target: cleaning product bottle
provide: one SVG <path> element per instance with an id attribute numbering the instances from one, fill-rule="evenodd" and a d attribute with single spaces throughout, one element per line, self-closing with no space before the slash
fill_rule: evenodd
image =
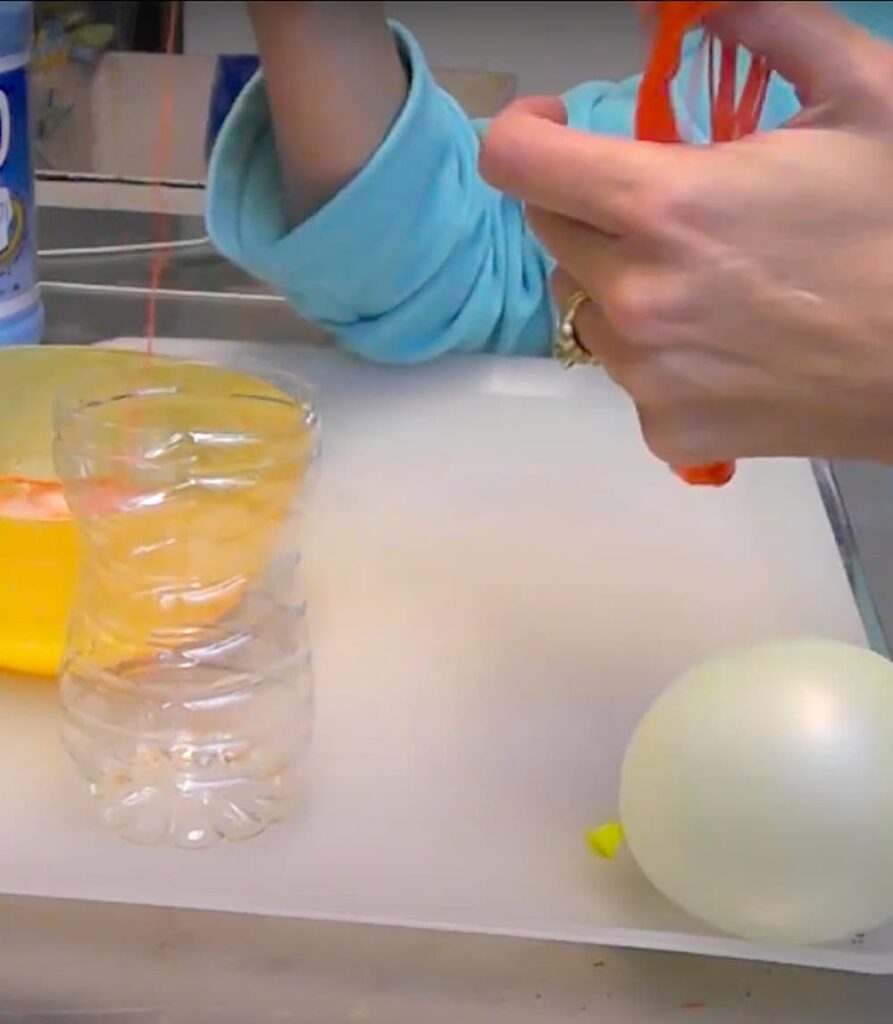
<path id="1" fill-rule="evenodd" d="M 4 0 L 0 5 L 0 346 L 41 342 L 44 320 L 44 313 L 39 291 L 35 215 L 34 183 L 28 102 L 28 68 L 33 32 L 33 3 L 16 0 Z"/>

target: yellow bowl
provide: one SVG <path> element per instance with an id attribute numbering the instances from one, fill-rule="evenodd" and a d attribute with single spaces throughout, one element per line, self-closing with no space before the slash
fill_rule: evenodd
<path id="1" fill-rule="evenodd" d="M 18 477 L 30 480 L 58 482 L 53 465 L 53 410 L 58 393 L 77 393 L 79 376 L 89 389 L 89 380 L 106 369 L 133 381 L 142 354 L 105 349 L 49 346 L 0 349 L 0 377 L 5 397 L 0 406 L 0 668 L 31 675 L 51 677 L 59 674 L 81 557 L 81 534 L 68 516 L 52 518 L 52 508 L 45 517 L 23 516 L 10 508 L 9 488 L 4 496 L 2 478 Z M 154 630 L 171 625 L 158 608 L 127 610 L 132 633 L 143 642 Z M 184 572 L 211 577 L 221 562 L 221 550 L 210 548 L 195 565 L 194 544 L 183 560 Z M 237 569 L 247 573 L 257 570 L 253 563 L 266 553 L 266 542 L 259 554 L 251 545 L 237 549 Z M 121 543 L 134 541 L 130 533 L 161 528 L 149 517 L 138 518 L 119 539 Z M 109 603 L 127 605 L 127 594 L 106 595 Z M 281 484 L 274 494 L 282 507 L 289 502 Z M 138 570 L 146 575 L 161 571 L 154 563 Z M 270 528 L 257 531 L 264 539 Z M 171 515 L 183 514 L 178 508 Z"/>
<path id="2" fill-rule="evenodd" d="M 74 589 L 78 558 L 78 541 L 75 528 L 70 521 L 15 520 L 0 516 L 0 667 L 20 673 L 53 677 L 58 671 L 63 652 L 67 619 Z"/>
<path id="3" fill-rule="evenodd" d="M 0 667 L 17 672 L 50 677 L 57 674 L 63 653 L 67 622 L 75 585 L 79 558 L 79 542 L 76 528 L 70 519 L 37 519 L 10 517 L 0 509 Z M 16 476 L 39 480 L 56 480 L 52 459 L 54 399 L 60 388 L 75 385 L 78 375 L 117 361 L 134 360 L 134 354 L 89 348 L 42 346 L 0 349 L 0 376 L 4 397 L 0 407 L 0 477 Z"/>

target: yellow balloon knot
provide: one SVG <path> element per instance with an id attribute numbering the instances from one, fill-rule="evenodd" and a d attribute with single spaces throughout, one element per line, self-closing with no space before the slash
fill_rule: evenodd
<path id="1" fill-rule="evenodd" d="M 623 829 L 619 822 L 609 822 L 587 831 L 586 840 L 589 846 L 597 855 L 606 859 L 613 859 L 616 855 L 624 840 Z"/>

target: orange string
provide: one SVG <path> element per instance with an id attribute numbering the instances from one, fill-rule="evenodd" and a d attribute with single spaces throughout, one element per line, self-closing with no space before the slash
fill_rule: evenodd
<path id="1" fill-rule="evenodd" d="M 152 224 L 153 240 L 165 244 L 171 240 L 171 221 L 163 184 L 173 160 L 174 122 L 174 89 L 169 67 L 165 65 L 162 69 L 161 111 L 152 153 L 150 173 L 153 211 Z M 0 475 L 0 487 L 9 487 L 34 506 L 34 511 L 38 511 L 44 496 L 61 498 L 63 489 L 60 481 L 22 477 L 14 474 Z M 165 247 L 154 251 L 151 258 L 149 295 L 146 318 L 146 352 L 151 354 L 156 333 L 157 311 L 157 295 L 169 257 L 169 252 Z M 166 56 L 174 55 L 180 10 L 179 0 L 169 2 L 164 51 Z M 54 509 L 56 519 L 62 515 L 61 511 Z M 5 499 L 0 499 L 0 510 L 6 503 Z"/>
<path id="2" fill-rule="evenodd" d="M 685 38 L 690 31 L 701 26 L 705 18 L 724 0 L 661 0 L 657 12 L 657 28 L 649 61 L 640 83 L 635 116 L 635 134 L 638 139 L 666 143 L 683 142 L 677 123 L 672 96 L 672 83 L 680 68 Z M 714 58 L 715 40 L 709 29 L 705 33 L 705 44 L 708 49 L 707 77 L 711 142 L 727 142 L 758 130 L 771 72 L 764 59 L 752 57 L 739 102 L 736 106 L 738 49 L 734 44 L 720 43 L 719 73 L 717 77 Z M 700 467 L 677 467 L 674 471 L 686 482 L 695 485 L 723 486 L 731 480 L 735 472 L 735 464 L 726 462 Z"/>
<path id="3" fill-rule="evenodd" d="M 174 89 L 169 66 L 165 62 L 162 68 L 161 108 L 151 163 L 151 185 L 153 197 L 153 238 L 164 246 L 154 251 L 151 260 L 149 297 L 146 320 L 146 353 L 151 354 L 157 328 L 157 295 L 169 258 L 169 250 L 165 247 L 171 240 L 171 222 L 163 183 L 173 161 L 174 134 Z M 166 57 L 174 55 L 180 10 L 179 0 L 169 0 L 164 52 Z"/>

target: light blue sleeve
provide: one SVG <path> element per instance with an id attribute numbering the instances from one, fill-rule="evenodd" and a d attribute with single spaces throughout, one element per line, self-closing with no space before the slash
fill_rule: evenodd
<path id="1" fill-rule="evenodd" d="M 394 363 L 420 362 L 452 351 L 542 355 L 550 349 L 555 314 L 547 284 L 553 264 L 527 226 L 522 205 L 486 185 L 476 169 L 482 124 L 472 122 L 453 99 L 436 84 L 414 37 L 399 25 L 392 26 L 410 72 L 409 98 L 388 136 L 363 169 L 331 201 L 295 229 L 289 228 L 263 79 L 259 75 L 240 96 L 221 131 L 210 164 L 207 204 L 208 231 L 222 254 L 285 296 L 302 317 L 330 331 L 345 349 L 371 360 Z M 638 79 L 618 83 L 594 82 L 582 85 L 565 95 L 569 124 L 596 133 L 630 135 Z M 781 121 L 796 109 L 796 101 L 780 82 L 772 91 L 766 120 Z M 690 111 L 696 136 L 704 112 Z"/>

